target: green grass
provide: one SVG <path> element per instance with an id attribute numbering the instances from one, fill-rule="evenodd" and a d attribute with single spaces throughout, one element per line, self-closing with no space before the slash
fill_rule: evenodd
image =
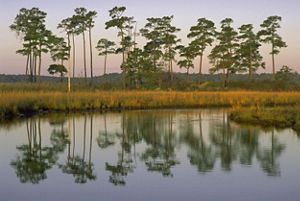
<path id="1" fill-rule="evenodd" d="M 300 107 L 298 106 L 294 107 L 292 106 L 288 106 L 286 107 L 276 107 L 266 108 L 262 107 L 258 108 L 253 107 L 247 108 L 243 108 L 233 109 L 230 114 L 230 119 L 238 123 L 246 124 L 259 125 L 263 127 L 289 128 L 293 128 L 295 131 L 300 132 Z"/>

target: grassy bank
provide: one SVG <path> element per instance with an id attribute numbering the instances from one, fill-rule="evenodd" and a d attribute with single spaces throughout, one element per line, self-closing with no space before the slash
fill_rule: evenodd
<path id="1" fill-rule="evenodd" d="M 249 92 L 245 91 L 225 92 L 184 92 L 162 91 L 106 91 L 84 92 L 74 92 L 69 94 L 64 92 L 18 91 L 2 91 L 0 94 L 0 115 L 1 119 L 33 114 L 45 111 L 78 111 L 95 110 L 99 111 L 108 110 L 135 109 L 168 108 L 188 108 L 211 107 L 232 107 L 236 108 L 243 107 L 263 107 L 286 106 L 295 106 L 300 105 L 300 93 L 292 92 Z"/>
<path id="2" fill-rule="evenodd" d="M 248 108 L 240 108 L 231 110 L 230 119 L 236 122 L 244 124 L 259 125 L 263 127 L 289 128 L 292 128 L 299 133 L 300 133 L 300 108 L 299 106 L 293 107 L 294 106 L 290 106 L 286 107 L 279 107 L 263 108 L 265 107 L 256 108 L 252 107 Z"/>

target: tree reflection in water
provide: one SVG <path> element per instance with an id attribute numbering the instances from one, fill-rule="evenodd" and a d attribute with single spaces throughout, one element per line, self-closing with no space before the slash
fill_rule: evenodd
<path id="1" fill-rule="evenodd" d="M 61 130 L 54 129 L 51 134 L 51 140 L 52 146 L 44 146 L 42 143 L 41 122 L 40 117 L 36 119 L 30 119 L 26 121 L 26 127 L 28 143 L 16 147 L 19 152 L 17 159 L 12 161 L 11 164 L 15 171 L 17 176 L 22 183 L 31 183 L 36 184 L 43 180 L 47 178 L 46 171 L 52 168 L 52 167 L 56 162 L 58 158 L 58 154 L 64 150 L 66 143 L 65 133 L 63 127 L 63 123 L 61 123 Z"/>
<path id="2" fill-rule="evenodd" d="M 73 138 L 73 140 L 69 140 L 73 142 L 72 146 L 73 146 L 72 156 L 70 151 L 71 149 L 71 143 L 69 143 L 68 154 L 66 163 L 62 165 L 60 164 L 59 166 L 62 170 L 63 173 L 70 174 L 75 178 L 75 183 L 79 183 L 81 184 L 85 183 L 90 180 L 95 180 L 96 176 L 94 172 L 94 165 L 92 162 L 92 150 L 93 128 L 93 115 L 90 116 L 90 127 L 89 148 L 88 159 L 86 159 L 86 149 L 87 127 L 87 115 L 84 115 L 83 137 L 83 141 L 82 156 L 76 155 L 75 154 L 76 131 L 75 128 L 75 120 L 73 117 L 73 130 L 72 128 L 73 133 L 71 135 L 71 120 L 69 119 L 68 133 L 70 138 Z"/>
<path id="3" fill-rule="evenodd" d="M 171 168 L 180 162 L 175 158 L 175 134 L 173 130 L 173 113 L 168 113 L 164 115 L 158 115 L 152 114 L 146 119 L 141 119 L 144 121 L 139 124 L 143 126 L 143 132 L 145 140 L 148 146 L 142 154 L 141 156 L 141 160 L 144 161 L 148 171 L 161 173 L 164 176 L 173 176 Z"/>
<path id="4" fill-rule="evenodd" d="M 120 138 L 120 145 L 121 151 L 118 152 L 118 156 L 117 163 L 115 164 L 110 164 L 106 161 L 105 166 L 107 171 L 111 172 L 111 174 L 109 177 L 109 182 L 110 182 L 115 185 L 120 185 L 122 186 L 126 184 L 125 177 L 129 174 L 127 173 L 132 173 L 135 167 L 134 161 L 133 159 L 134 155 L 132 153 L 132 144 L 134 145 L 135 144 L 134 137 L 137 133 L 132 131 L 129 123 L 133 123 L 132 122 L 128 122 L 128 118 L 123 112 L 122 114 L 122 121 L 121 125 L 122 129 L 122 133 L 121 134 L 117 133 L 116 136 Z"/>
<path id="5" fill-rule="evenodd" d="M 208 172 L 212 170 L 213 170 L 216 159 L 217 154 L 216 156 L 215 150 L 214 150 L 212 145 L 207 145 L 207 144 L 204 140 L 203 136 L 202 123 L 202 114 L 200 111 L 199 116 L 199 135 L 195 135 L 195 132 L 193 128 L 192 122 L 188 115 L 187 116 L 186 122 L 184 124 L 182 132 L 181 130 L 182 137 L 184 141 L 188 146 L 189 148 L 188 155 L 187 155 L 190 160 L 191 165 L 196 166 L 199 172 L 202 173 Z"/>
<path id="6" fill-rule="evenodd" d="M 283 153 L 285 146 L 279 140 L 273 130 L 269 138 L 269 146 L 262 140 L 261 129 L 250 126 L 246 127 L 237 125 L 228 120 L 226 111 L 222 112 L 220 118 L 207 121 L 202 120 L 213 115 L 200 111 L 186 111 L 177 113 L 172 111 L 162 111 L 154 112 L 136 111 L 134 112 L 124 112 L 120 114 L 120 126 L 114 129 L 118 131 L 111 131 L 111 119 L 107 120 L 107 114 L 102 114 L 103 128 L 95 130 L 94 115 L 85 115 L 80 119 L 83 123 L 79 130 L 83 129 L 83 133 L 78 136 L 75 117 L 56 117 L 50 121 L 51 127 L 50 144 L 48 139 L 43 139 L 41 123 L 41 118 L 34 118 L 26 120 L 27 143 L 17 146 L 17 158 L 11 161 L 11 165 L 14 169 L 19 180 L 23 183 L 37 183 L 47 178 L 47 171 L 56 165 L 66 174 L 71 175 L 76 183 L 85 183 L 96 179 L 96 175 L 92 155 L 93 143 L 97 144 L 100 151 L 109 147 L 113 147 L 118 149 L 114 163 L 103 161 L 103 165 L 109 174 L 108 181 L 115 185 L 126 186 L 126 178 L 129 174 L 133 174 L 135 169 L 140 162 L 144 164 L 140 167 L 145 167 L 148 172 L 158 173 L 164 177 L 174 177 L 173 169 L 180 163 L 176 155 L 183 150 L 187 150 L 185 154 L 191 166 L 196 168 L 201 174 L 213 171 L 216 163 L 220 163 L 222 170 L 228 172 L 232 171 L 233 165 L 238 163 L 244 166 L 252 166 L 256 161 L 267 176 L 280 176 L 279 156 Z M 67 147 L 65 162 L 58 164 L 59 155 L 64 153 Z M 93 135 L 94 130 L 99 136 Z M 180 149 L 182 147 L 187 149 Z"/>

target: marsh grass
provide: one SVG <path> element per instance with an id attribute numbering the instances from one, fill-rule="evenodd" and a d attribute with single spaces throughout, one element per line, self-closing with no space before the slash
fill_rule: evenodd
<path id="1" fill-rule="evenodd" d="M 238 123 L 246 124 L 257 125 L 264 127 L 288 128 L 292 128 L 299 133 L 300 131 L 300 107 L 298 106 L 289 106 L 285 107 L 263 107 L 257 108 L 253 107 L 247 108 L 232 109 L 230 113 L 230 119 Z"/>
<path id="2" fill-rule="evenodd" d="M 270 92 L 252 92 L 246 91 L 224 92 L 185 92 L 163 91 L 97 91 L 75 92 L 69 93 L 58 91 L 49 91 L 45 92 L 41 91 L 4 91 L 3 89 L 0 93 L 0 116 L 2 119 L 25 115 L 26 116 L 47 111 L 85 111 L 89 110 L 94 111 L 119 110 L 126 109 L 144 109 L 167 108 L 189 108 L 212 107 L 231 107 L 235 108 L 248 107 L 256 108 L 265 107 L 290 106 L 295 106 L 300 105 L 300 93 L 296 92 L 280 92 L 276 93 Z"/>

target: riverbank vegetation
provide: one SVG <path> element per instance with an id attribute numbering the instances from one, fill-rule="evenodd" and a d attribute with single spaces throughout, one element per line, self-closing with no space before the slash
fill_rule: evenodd
<path id="1" fill-rule="evenodd" d="M 246 124 L 257 125 L 264 127 L 288 128 L 292 128 L 299 133 L 300 133 L 300 107 L 298 106 L 296 107 L 253 107 L 233 109 L 230 114 L 230 119 L 238 123 Z"/>
<path id="2" fill-rule="evenodd" d="M 224 92 L 192 92 L 158 91 L 106 91 L 84 92 L 75 92 L 71 93 L 59 92 L 23 91 L 9 92 L 1 92 L 0 107 L 0 115 L 2 119 L 22 116 L 26 116 L 38 113 L 58 111 L 66 112 L 79 111 L 104 111 L 130 109 L 144 109 L 167 108 L 188 108 L 211 107 L 231 107 L 235 108 L 246 107 L 253 107 L 257 108 L 264 107 L 293 106 L 292 107 L 300 105 L 300 93 L 296 92 L 252 92 L 248 91 Z"/>

